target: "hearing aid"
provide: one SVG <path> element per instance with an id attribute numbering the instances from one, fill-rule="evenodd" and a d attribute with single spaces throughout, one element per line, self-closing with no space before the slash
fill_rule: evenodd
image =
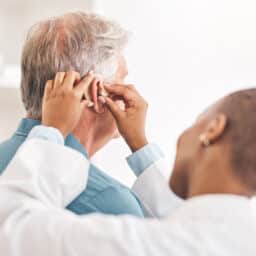
<path id="1" fill-rule="evenodd" d="M 107 91 L 105 89 L 103 84 L 103 80 L 100 76 L 96 76 L 94 80 L 89 84 L 85 90 L 84 97 L 88 102 L 87 106 L 89 107 L 93 107 L 95 105 L 94 101 L 95 102 L 99 99 L 96 99 L 100 96 L 106 97 L 109 95 Z"/>

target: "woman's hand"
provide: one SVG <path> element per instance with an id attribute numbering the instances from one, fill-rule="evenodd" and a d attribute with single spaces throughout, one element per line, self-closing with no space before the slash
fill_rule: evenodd
<path id="1" fill-rule="evenodd" d="M 54 80 L 50 80 L 46 83 L 44 95 L 43 99 L 42 114 L 42 124 L 46 126 L 50 126 L 58 129 L 63 135 L 65 139 L 68 133 L 72 132 L 74 128 L 79 120 L 83 110 L 86 106 L 87 102 L 84 96 L 87 88 L 91 83 L 94 78 L 93 74 L 94 73 L 90 72 L 81 80 L 79 73 L 72 71 L 68 72 L 58 72 L 56 75 Z"/>
<path id="2" fill-rule="evenodd" d="M 148 105 L 144 99 L 137 91 L 134 86 L 130 85 L 112 85 L 110 86 L 105 86 L 106 91 L 113 96 L 113 99 L 110 97 L 104 97 L 100 96 L 99 99 L 102 103 L 105 103 L 115 119 L 120 133 L 127 143 L 133 152 L 137 151 L 148 143 L 145 133 L 145 126 L 146 116 Z M 125 105 L 125 109 L 121 108 L 119 104 L 113 100 L 114 98 L 118 98 L 122 100 Z"/>

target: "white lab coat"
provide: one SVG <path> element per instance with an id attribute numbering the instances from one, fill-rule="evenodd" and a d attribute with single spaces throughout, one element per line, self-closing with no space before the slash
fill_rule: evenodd
<path id="1" fill-rule="evenodd" d="M 35 256 L 96 255 L 119 256 L 134 255 L 139 256 L 182 255 L 209 255 L 256 256 L 256 250 L 255 238 L 256 234 L 256 212 L 254 199 L 229 195 L 206 195 L 189 200 L 173 212 L 168 218 L 160 220 L 154 219 L 143 220 L 128 216 L 119 217 L 99 215 L 90 215 L 79 217 L 64 209 L 66 205 L 84 189 L 84 183 L 85 169 L 88 168 L 88 162 L 78 153 L 65 147 L 38 140 L 32 140 L 25 143 L 20 149 L 4 174 L 0 178 L 0 251 L 3 256 Z"/>
<path id="2" fill-rule="evenodd" d="M 133 192 L 137 195 L 144 209 L 145 215 L 148 216 L 157 218 L 166 217 L 182 204 L 185 202 L 173 193 L 169 188 L 168 181 L 165 176 L 164 173 L 170 172 L 169 166 L 164 158 L 163 158 L 154 163 L 141 174 L 135 182 L 132 188 Z"/>

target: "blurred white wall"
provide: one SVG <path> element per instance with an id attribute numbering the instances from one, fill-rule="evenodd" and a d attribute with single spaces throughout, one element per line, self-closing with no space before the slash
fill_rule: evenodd
<path id="1" fill-rule="evenodd" d="M 136 85 L 150 103 L 148 122 L 148 134 L 150 139 L 160 144 L 170 159 L 170 165 L 174 157 L 176 139 L 180 132 L 194 120 L 197 114 L 213 101 L 229 92 L 243 87 L 254 86 L 256 79 L 256 4 L 255 0 L 169 0 L 138 0 L 120 0 L 64 1 L 12 0 L 6 1 L 0 0 L 1 4 L 0 13 L 0 52 L 4 52 L 5 63 L 13 63 L 17 60 L 22 39 L 23 32 L 37 19 L 69 10 L 90 9 L 121 22 L 133 33 L 130 44 L 126 52 L 130 74 L 128 80 Z M 129 150 L 121 140 L 116 140 L 96 155 L 94 160 L 111 174 L 127 184 L 131 184 L 134 178 L 125 162 L 124 155 L 129 154 Z M 8 121 L 20 114 L 20 104 L 0 102 L 0 119 L 8 123 L 7 129 L 11 131 L 15 122 Z M 9 91 L 4 94 L 0 91 L 4 98 L 9 97 Z M 13 104 L 17 107 L 10 108 L 4 105 Z M 14 39 L 15 34 L 19 34 L 18 41 Z M 0 136 L 5 133 L 0 131 Z"/>
<path id="2" fill-rule="evenodd" d="M 20 98 L 19 90 L 16 88 L 0 88 L 0 124 L 1 122 L 0 129 L 0 141 L 2 141 L 10 137 L 17 127 L 21 118 L 24 117 L 24 112 L 22 104 Z"/>
<path id="3" fill-rule="evenodd" d="M 21 48 L 23 44 L 27 31 L 34 23 L 42 19 L 56 15 L 71 11 L 90 11 L 92 7 L 93 0 L 77 0 L 73 1 L 65 0 L 42 0 L 0 0 L 0 53 L 3 57 L 3 61 L 7 64 L 16 64 L 20 62 L 20 58 Z"/>
<path id="4" fill-rule="evenodd" d="M 122 22 L 133 34 L 127 53 L 130 76 L 128 80 L 136 85 L 149 102 L 148 131 L 149 138 L 159 143 L 169 157 L 171 165 L 175 152 L 175 146 L 177 137 L 187 126 L 191 124 L 199 113 L 204 110 L 206 106 L 227 93 L 245 87 L 254 86 L 256 81 L 256 0 L 250 0 L 156 0 L 107 0 L 96 0 L 96 11 Z M 102 163 L 107 162 L 110 168 L 113 164 L 113 169 L 119 170 L 119 163 L 108 163 L 104 155 L 101 156 Z M 123 153 L 126 149 L 117 143 L 112 146 L 114 151 Z"/>

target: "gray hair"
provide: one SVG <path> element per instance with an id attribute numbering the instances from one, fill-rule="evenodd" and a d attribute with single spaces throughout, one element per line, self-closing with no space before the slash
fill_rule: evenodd
<path id="1" fill-rule="evenodd" d="M 117 70 L 120 53 L 126 45 L 128 36 L 127 32 L 114 22 L 93 14 L 87 14 L 81 12 L 77 13 L 68 13 L 62 16 L 52 18 L 33 25 L 29 32 L 23 48 L 21 68 L 22 72 L 21 88 L 22 98 L 25 108 L 29 116 L 36 119 L 40 119 L 42 112 L 42 100 L 44 91 L 45 83 L 53 78 L 58 71 L 65 71 L 74 70 L 80 73 L 81 76 L 85 75 L 92 68 L 96 74 L 100 74 L 106 81 L 111 82 Z"/>

